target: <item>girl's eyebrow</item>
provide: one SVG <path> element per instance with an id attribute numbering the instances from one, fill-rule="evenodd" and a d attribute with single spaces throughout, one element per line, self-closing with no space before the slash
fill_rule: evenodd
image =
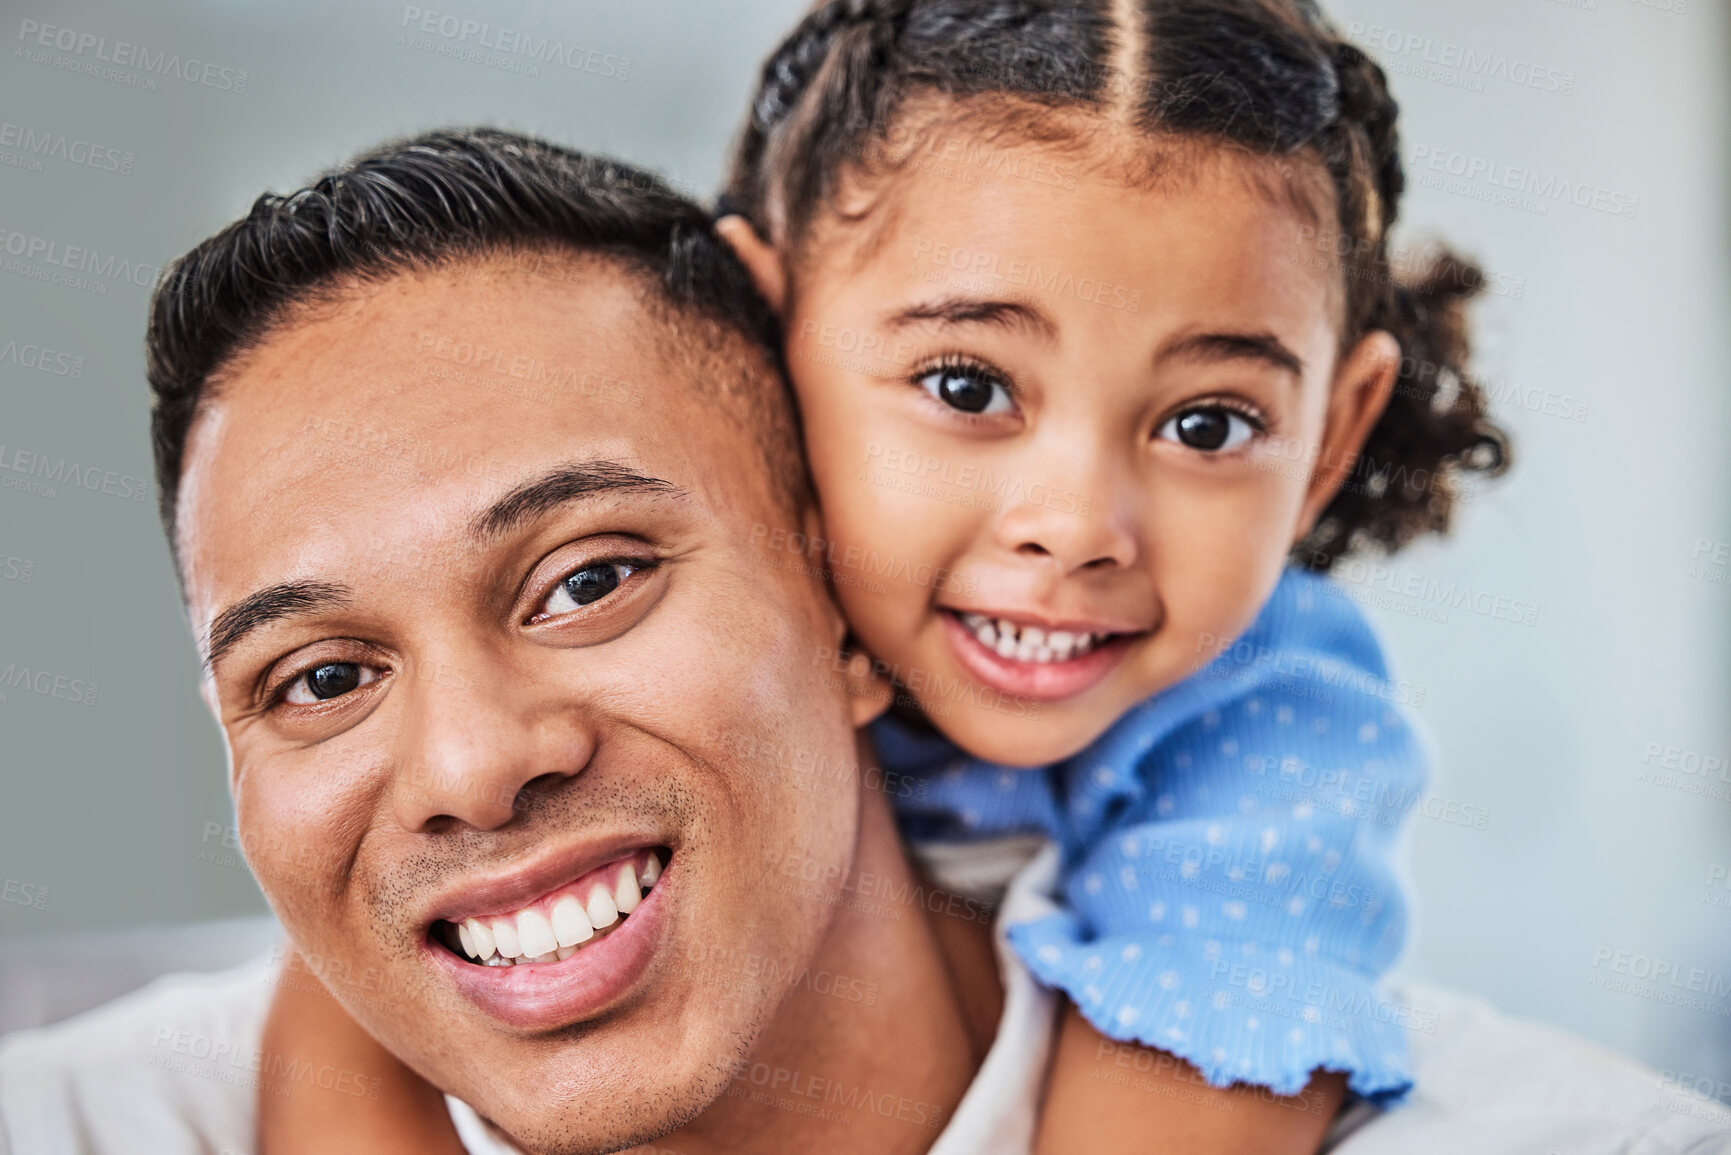
<path id="1" fill-rule="evenodd" d="M 1056 335 L 1056 326 L 1046 314 L 1036 306 L 1024 301 L 963 296 L 957 295 L 912 305 L 889 314 L 884 321 L 891 329 L 935 322 L 947 325 L 984 325 L 1016 330 L 1031 330 L 1038 336 L 1049 339 Z"/>
<path id="2" fill-rule="evenodd" d="M 1175 358 L 1210 363 L 1238 360 L 1255 360 L 1298 377 L 1303 377 L 1305 362 L 1273 334 L 1265 333 L 1192 333 L 1169 340 L 1155 355 L 1156 364 Z"/>

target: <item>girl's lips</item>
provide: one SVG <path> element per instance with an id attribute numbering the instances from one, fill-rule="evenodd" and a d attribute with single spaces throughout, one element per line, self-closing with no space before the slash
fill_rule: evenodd
<path id="1" fill-rule="evenodd" d="M 460 993 L 484 1012 L 509 1027 L 527 1031 L 551 1031 L 593 1017 L 628 994 L 643 975 L 661 940 L 666 894 L 677 868 L 673 863 L 625 920 L 563 961 L 513 966 L 482 966 L 461 958 L 429 937 L 422 946 L 434 967 L 449 977 Z"/>
<path id="2" fill-rule="evenodd" d="M 1041 701 L 1057 701 L 1077 695 L 1093 687 L 1110 674 L 1125 657 L 1134 639 L 1134 635 L 1121 635 L 1108 638 L 1084 654 L 1064 661 L 1026 662 L 1005 658 L 982 643 L 954 611 L 942 611 L 944 627 L 951 646 L 965 670 L 979 682 L 1003 693 Z"/>

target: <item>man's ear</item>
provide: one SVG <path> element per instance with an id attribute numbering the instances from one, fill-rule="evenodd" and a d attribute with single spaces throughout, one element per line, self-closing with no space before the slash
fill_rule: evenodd
<path id="1" fill-rule="evenodd" d="M 783 317 L 786 294 L 786 271 L 780 252 L 761 237 L 748 220 L 736 213 L 719 218 L 715 225 L 716 232 L 733 250 L 747 269 L 760 293 L 778 316 Z"/>
<path id="2" fill-rule="evenodd" d="M 1387 331 L 1377 330 L 1366 334 L 1345 356 L 1336 370 L 1317 466 L 1313 471 L 1293 541 L 1304 538 L 1354 469 L 1359 452 L 1386 407 L 1398 376 L 1401 354 L 1399 343 Z"/>

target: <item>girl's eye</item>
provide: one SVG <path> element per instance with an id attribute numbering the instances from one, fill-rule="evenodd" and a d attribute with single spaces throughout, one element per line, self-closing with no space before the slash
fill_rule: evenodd
<path id="1" fill-rule="evenodd" d="M 573 572 L 556 585 L 543 604 L 542 612 L 544 616 L 562 615 L 598 601 L 615 591 L 620 583 L 641 567 L 633 563 L 617 562 L 597 562 L 585 566 Z"/>
<path id="2" fill-rule="evenodd" d="M 1212 405 L 1189 408 L 1175 415 L 1162 426 L 1157 435 L 1163 439 L 1176 442 L 1190 448 L 1209 453 L 1226 452 L 1240 447 L 1259 431 L 1258 426 L 1243 413 L 1225 406 Z"/>
<path id="3" fill-rule="evenodd" d="M 969 414 L 984 415 L 1013 412 L 1014 404 L 1003 382 L 983 367 L 947 366 L 926 374 L 917 381 L 924 389 L 946 405 Z"/>
<path id="4" fill-rule="evenodd" d="M 320 665 L 295 678 L 287 687 L 283 695 L 283 701 L 297 705 L 312 705 L 345 695 L 378 679 L 379 670 L 355 663 L 338 662 Z"/>

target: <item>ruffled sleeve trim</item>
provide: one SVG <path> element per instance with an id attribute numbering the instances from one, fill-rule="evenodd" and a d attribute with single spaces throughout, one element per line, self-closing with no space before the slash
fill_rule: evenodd
<path id="1" fill-rule="evenodd" d="M 1407 1058 L 1407 1032 L 1419 1025 L 1409 1009 L 1379 993 L 1371 979 L 1320 957 L 1237 942 L 1216 942 L 1213 955 L 1188 937 L 1165 935 L 1156 943 L 1120 934 L 1084 942 L 1079 918 L 1062 912 L 1008 928 L 1009 942 L 1041 983 L 1064 992 L 1100 1033 L 1172 1053 L 1198 1067 L 1211 1085 L 1223 1087 L 1239 1082 L 1264 1086 L 1281 1095 L 1298 1094 L 1318 1068 L 1348 1073 L 1350 1091 L 1385 1106 L 1398 1102 L 1413 1085 Z"/>

